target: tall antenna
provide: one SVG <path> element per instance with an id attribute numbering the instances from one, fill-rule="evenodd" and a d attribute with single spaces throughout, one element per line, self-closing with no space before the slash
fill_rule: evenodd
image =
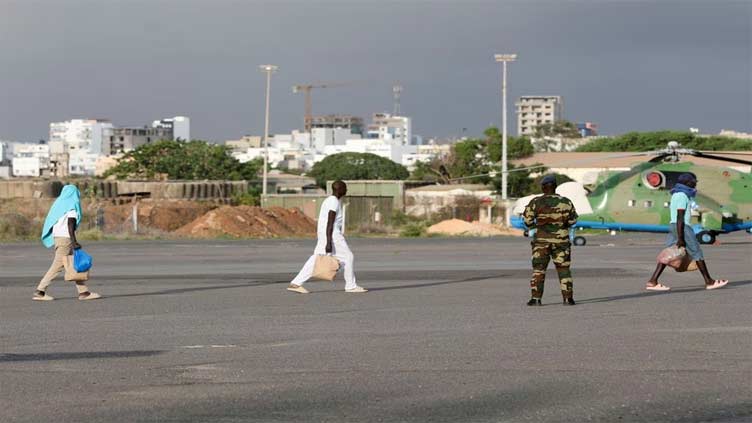
<path id="1" fill-rule="evenodd" d="M 393 86 L 394 104 L 394 113 L 392 113 L 396 116 L 400 116 L 400 99 L 402 90 L 402 86 L 398 83 Z"/>

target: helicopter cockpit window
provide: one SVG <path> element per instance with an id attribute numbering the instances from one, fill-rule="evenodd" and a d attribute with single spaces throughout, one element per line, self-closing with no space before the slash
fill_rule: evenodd
<path id="1" fill-rule="evenodd" d="M 665 178 L 665 190 L 671 190 L 678 181 L 679 176 L 687 172 L 666 171 L 662 171 Z M 696 174 L 689 172 L 695 179 L 697 179 Z"/>

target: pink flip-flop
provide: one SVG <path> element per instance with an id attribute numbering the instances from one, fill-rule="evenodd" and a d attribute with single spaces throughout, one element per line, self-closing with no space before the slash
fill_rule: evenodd
<path id="1" fill-rule="evenodd" d="M 708 290 L 712 290 L 716 289 L 721 288 L 727 285 L 730 282 L 727 280 L 715 280 L 712 284 L 708 285 L 706 285 L 705 289 Z"/>
<path id="2" fill-rule="evenodd" d="M 646 285 L 646 290 L 653 291 L 669 291 L 671 288 L 660 283 L 658 283 L 654 286 Z"/>

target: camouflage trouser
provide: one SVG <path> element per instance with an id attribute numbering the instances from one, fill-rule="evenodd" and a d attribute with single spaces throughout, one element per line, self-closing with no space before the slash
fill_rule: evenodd
<path id="1" fill-rule="evenodd" d="M 571 298 L 573 293 L 573 279 L 570 271 L 571 261 L 571 247 L 570 243 L 557 243 L 535 242 L 532 245 L 532 258 L 533 276 L 530 283 L 532 297 L 541 299 L 543 295 L 546 270 L 551 259 L 552 259 L 556 268 L 560 282 L 560 289 L 564 298 Z"/>

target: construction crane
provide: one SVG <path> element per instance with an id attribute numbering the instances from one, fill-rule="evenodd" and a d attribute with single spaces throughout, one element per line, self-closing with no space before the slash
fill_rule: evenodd
<path id="1" fill-rule="evenodd" d="M 336 82 L 332 83 L 308 84 L 293 85 L 292 89 L 293 93 L 298 93 L 303 92 L 305 96 L 305 105 L 304 126 L 305 132 L 310 132 L 311 121 L 312 117 L 312 105 L 311 92 L 313 89 L 328 88 L 350 85 L 352 82 Z"/>

